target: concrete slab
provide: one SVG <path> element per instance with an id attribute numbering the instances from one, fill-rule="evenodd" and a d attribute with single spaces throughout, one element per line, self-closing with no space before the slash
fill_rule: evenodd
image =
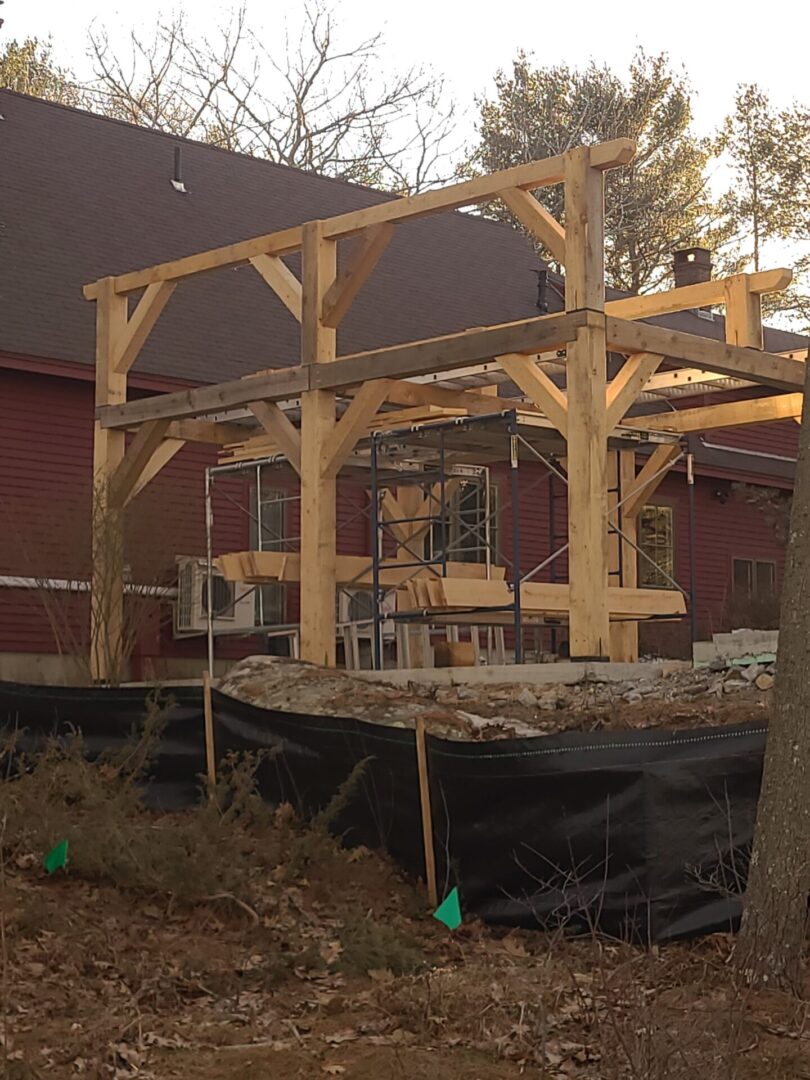
<path id="1" fill-rule="evenodd" d="M 656 662 L 622 663 L 598 662 L 560 662 L 543 664 L 505 665 L 447 668 L 394 669 L 382 671 L 353 671 L 351 675 L 371 681 L 380 681 L 395 685 L 405 685 L 410 682 L 438 686 L 500 684 L 517 683 L 533 685 L 565 684 L 570 685 L 586 680 L 597 682 L 620 682 L 658 679 L 674 670 L 689 669 L 691 664 L 663 661 Z"/>

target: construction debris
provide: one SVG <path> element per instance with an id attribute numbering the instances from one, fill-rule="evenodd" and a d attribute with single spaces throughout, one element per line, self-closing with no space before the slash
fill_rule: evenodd
<path id="1" fill-rule="evenodd" d="M 237 663 L 219 685 L 219 691 L 263 708 L 310 715 L 332 715 L 397 727 L 413 727 L 417 716 L 423 717 L 430 732 L 443 737 L 480 740 L 548 734 L 574 730 L 616 730 L 646 727 L 686 727 L 762 720 L 774 677 L 774 665 L 752 665 L 750 669 L 732 662 L 719 669 L 682 670 L 657 678 L 637 678 L 619 682 L 599 681 L 591 676 L 576 684 L 484 683 L 438 686 L 410 682 L 407 687 L 368 681 L 344 670 L 324 669 L 301 661 L 255 655 Z"/>

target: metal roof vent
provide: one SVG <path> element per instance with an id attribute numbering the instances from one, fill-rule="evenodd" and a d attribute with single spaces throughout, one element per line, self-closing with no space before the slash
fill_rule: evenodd
<path id="1" fill-rule="evenodd" d="M 182 178 L 182 154 L 181 147 L 177 146 L 174 150 L 174 175 L 171 183 L 174 189 L 179 192 L 184 194 L 188 193 Z"/>

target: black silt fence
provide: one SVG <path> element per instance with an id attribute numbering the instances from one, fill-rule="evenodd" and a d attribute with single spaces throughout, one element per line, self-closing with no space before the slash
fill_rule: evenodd
<path id="1" fill-rule="evenodd" d="M 493 924 L 534 927 L 564 922 L 574 927 L 596 926 L 607 934 L 657 942 L 729 929 L 740 919 L 740 892 L 752 837 L 766 735 L 762 724 L 675 732 L 658 729 L 618 733 L 576 733 L 484 742 L 463 742 L 427 736 L 427 746 L 440 893 L 458 884 L 464 911 Z M 342 718 L 304 715 L 257 708 L 213 691 L 216 752 L 271 749 L 258 775 L 262 795 L 271 802 L 288 801 L 305 816 L 324 808 L 358 763 L 366 761 L 347 804 L 332 826 L 347 844 L 385 848 L 410 875 L 424 876 L 414 731 Z M 0 684 L 0 724 L 25 730 L 24 745 L 33 746 L 45 736 L 80 728 L 90 754 L 124 743 L 144 713 L 144 689 L 62 689 Z M 161 692 L 174 700 L 146 791 L 150 805 L 169 809 L 191 805 L 198 799 L 205 762 L 201 690 L 196 687 L 167 687 Z"/>

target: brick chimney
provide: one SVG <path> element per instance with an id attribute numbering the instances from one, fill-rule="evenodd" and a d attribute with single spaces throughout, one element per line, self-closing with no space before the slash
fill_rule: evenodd
<path id="1" fill-rule="evenodd" d="M 675 286 L 680 287 L 709 281 L 712 277 L 712 259 L 710 250 L 702 247 L 691 247 L 673 251 L 673 270 Z"/>

